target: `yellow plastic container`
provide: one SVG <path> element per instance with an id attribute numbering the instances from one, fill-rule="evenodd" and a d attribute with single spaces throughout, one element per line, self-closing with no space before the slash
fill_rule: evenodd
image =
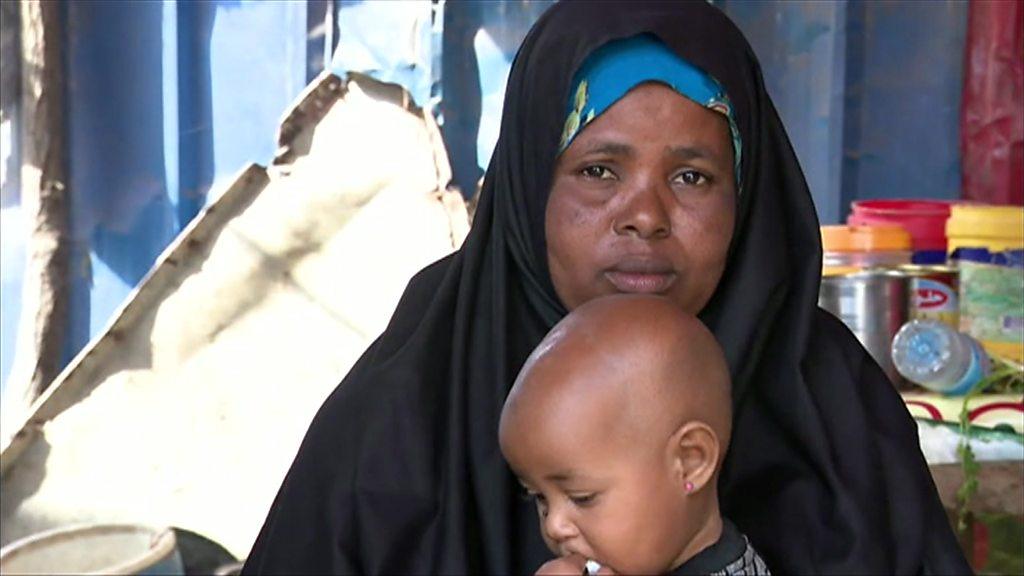
<path id="1" fill-rule="evenodd" d="M 977 338 L 989 353 L 1020 362 L 1024 360 L 1024 270 L 964 260 L 960 264 L 960 301 L 961 307 L 960 330 Z M 946 227 L 949 254 L 960 248 L 986 248 L 991 254 L 1024 249 L 1024 206 L 953 205 Z"/>
<path id="2" fill-rule="evenodd" d="M 1024 207 L 1010 206 L 964 205 L 952 205 L 950 217 L 945 225 L 948 244 L 948 253 L 952 253 L 959 247 L 987 248 L 990 252 L 997 252 L 1024 248 Z"/>

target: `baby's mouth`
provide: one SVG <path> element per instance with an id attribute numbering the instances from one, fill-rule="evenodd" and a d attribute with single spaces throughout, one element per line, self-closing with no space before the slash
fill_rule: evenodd
<path id="1" fill-rule="evenodd" d="M 592 575 L 597 573 L 597 571 L 601 569 L 603 565 L 590 554 L 584 553 L 571 547 L 566 547 L 564 548 L 560 548 L 559 553 L 560 557 L 577 556 L 585 559 L 585 566 L 582 575 Z"/>

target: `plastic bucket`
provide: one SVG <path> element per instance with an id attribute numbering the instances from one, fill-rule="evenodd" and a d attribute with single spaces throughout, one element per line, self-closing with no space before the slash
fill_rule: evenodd
<path id="1" fill-rule="evenodd" d="M 948 240 L 948 252 L 952 253 L 959 248 L 986 248 L 991 252 L 1024 249 L 1024 207 L 980 205 L 958 205 L 953 207 L 945 229 Z"/>
<path id="2" fill-rule="evenodd" d="M 961 275 L 960 294 L 961 307 L 960 330 L 976 338 L 990 354 L 1024 363 L 1024 269 L 1020 252 L 1024 249 L 1024 207 L 971 205 L 954 207 L 947 228 L 950 252 L 957 260 Z"/>
<path id="3" fill-rule="evenodd" d="M 954 203 L 949 201 L 896 199 L 898 200 L 865 200 L 853 202 L 851 215 L 847 218 L 847 223 L 853 225 L 900 225 L 911 235 L 913 255 L 912 259 L 915 264 L 935 264 L 944 262 L 947 251 L 946 223 Z"/>
<path id="4" fill-rule="evenodd" d="M 828 276 L 851 272 L 861 269 L 880 267 L 895 267 L 911 263 L 911 242 L 909 234 L 901 227 L 894 225 L 866 226 L 830 225 L 821 227 L 823 251 L 823 275 Z"/>
<path id="5" fill-rule="evenodd" d="M 137 525 L 103 525 L 92 524 L 55 529 L 37 534 L 14 542 L 0 550 L 0 574 L 127 574 L 150 575 L 184 575 L 182 559 L 178 551 L 174 533 L 170 528 L 158 529 Z"/>

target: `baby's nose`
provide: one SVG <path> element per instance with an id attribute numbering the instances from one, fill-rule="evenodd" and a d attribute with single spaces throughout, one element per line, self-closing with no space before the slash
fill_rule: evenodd
<path id="1" fill-rule="evenodd" d="M 544 529 L 545 533 L 549 539 L 555 542 L 562 542 L 571 538 L 578 536 L 579 532 L 575 524 L 561 506 L 553 507 L 549 508 L 548 513 L 544 521 Z"/>

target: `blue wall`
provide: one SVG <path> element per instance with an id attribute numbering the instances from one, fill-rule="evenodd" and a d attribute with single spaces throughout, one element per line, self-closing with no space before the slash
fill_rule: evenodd
<path id="1" fill-rule="evenodd" d="M 329 0 L 294 1 L 184 0 L 129 2 L 117 0 L 63 2 L 65 25 L 71 249 L 69 318 L 63 363 L 69 362 L 105 326 L 164 249 L 203 206 L 211 189 L 225 184 L 248 162 L 269 163 L 276 149 L 276 131 L 283 112 L 311 78 L 323 69 L 326 35 L 322 25 L 331 7 Z M 19 197 L 4 201 L 2 334 L 0 386 L 6 384 L 17 348 L 18 325 L 20 316 L 27 234 Z"/>
<path id="2" fill-rule="evenodd" d="M 958 199 L 961 194 L 959 139 L 959 121 L 968 3 L 946 0 L 942 1 L 850 2 L 848 8 L 849 36 L 859 40 L 848 50 L 846 132 L 844 136 L 843 195 L 852 198 L 895 197 Z"/>
<path id="3" fill-rule="evenodd" d="M 68 63 L 72 260 L 72 295 L 65 363 L 103 329 L 164 248 L 201 209 L 211 188 L 225 185 L 247 162 L 269 163 L 276 148 L 275 133 L 283 111 L 306 84 L 308 76 L 307 4 L 300 2 L 240 2 L 236 0 L 140 2 L 107 1 L 67 2 L 67 57 Z"/>
<path id="4" fill-rule="evenodd" d="M 716 1 L 745 32 L 761 61 L 766 82 L 799 157 L 823 224 L 845 221 L 851 200 L 872 198 L 930 198 L 951 199 L 960 198 L 959 109 L 968 3 L 954 0 L 900 0 L 881 2 L 834 0 L 812 2 L 722 0 Z"/>
<path id="5" fill-rule="evenodd" d="M 769 92 L 783 121 L 800 161 L 822 220 L 835 220 L 843 203 L 840 195 L 844 113 L 846 42 L 846 3 L 841 1 L 815 2 L 757 2 L 730 1 L 719 3 L 742 29 L 759 57 Z"/>

